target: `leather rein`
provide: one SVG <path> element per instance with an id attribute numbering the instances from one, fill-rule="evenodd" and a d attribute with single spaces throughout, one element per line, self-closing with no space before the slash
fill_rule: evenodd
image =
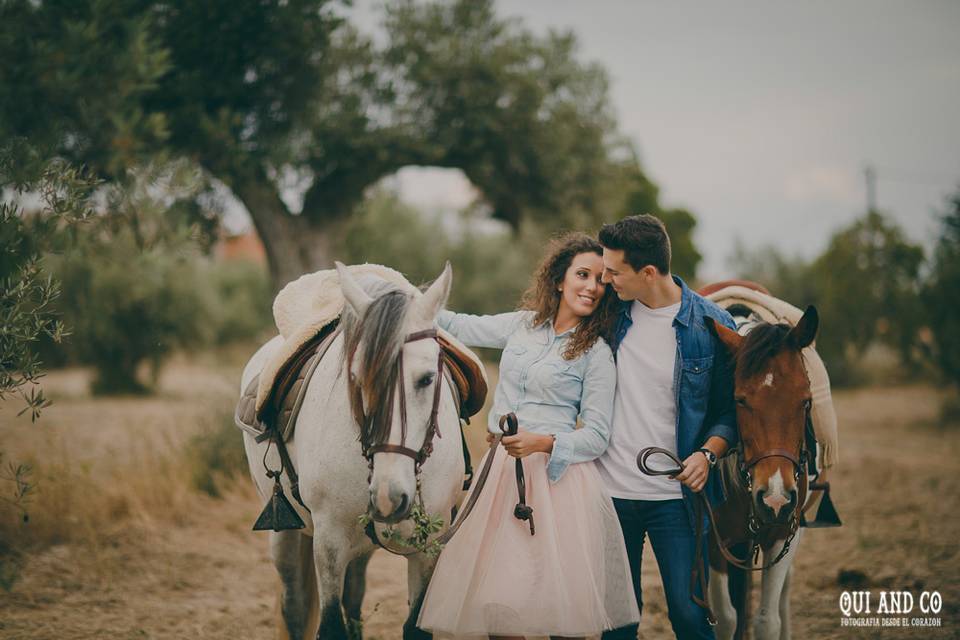
<path id="1" fill-rule="evenodd" d="M 749 543 L 751 551 L 745 559 L 738 558 L 731 553 L 721 538 L 713 509 L 703 490 L 694 494 L 699 498 L 696 502 L 696 547 L 694 564 L 691 574 L 691 600 L 706 611 L 708 622 L 715 626 L 717 621 L 712 609 L 705 599 L 707 595 L 706 575 L 702 550 L 703 529 L 701 524 L 705 510 L 719 552 L 729 564 L 746 571 L 760 571 L 768 569 L 783 559 L 789 551 L 793 539 L 799 527 L 807 490 L 806 466 L 804 462 L 806 455 L 805 447 L 801 444 L 799 457 L 786 449 L 772 448 L 744 462 L 740 447 L 733 452 L 739 456 L 738 471 L 745 484 L 745 490 L 748 496 L 752 496 L 752 478 L 749 470 L 763 459 L 779 457 L 789 460 L 794 467 L 795 476 L 801 489 L 798 493 L 797 504 L 787 526 L 787 532 L 782 549 L 768 564 L 753 567 L 759 548 L 756 543 L 758 537 L 767 530 L 784 527 L 781 523 L 765 524 L 757 515 L 753 497 L 747 499 L 750 510 L 747 526 L 749 533 Z M 678 456 L 666 449 L 658 447 L 648 447 L 641 450 L 637 457 L 637 465 L 642 473 L 652 476 L 676 476 L 684 471 L 685 466 Z M 656 454 L 666 455 L 677 466 L 667 469 L 651 469 L 647 462 L 648 458 Z M 704 599 L 695 596 L 695 587 L 699 582 Z"/>

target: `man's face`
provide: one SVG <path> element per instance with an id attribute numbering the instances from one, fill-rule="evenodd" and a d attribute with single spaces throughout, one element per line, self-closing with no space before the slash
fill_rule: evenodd
<path id="1" fill-rule="evenodd" d="M 643 300 L 651 289 L 653 285 L 657 269 L 650 265 L 645 266 L 639 271 L 635 271 L 624 259 L 624 251 L 604 247 L 603 252 L 603 259 L 604 269 L 602 279 L 604 283 L 611 285 L 621 300 Z"/>

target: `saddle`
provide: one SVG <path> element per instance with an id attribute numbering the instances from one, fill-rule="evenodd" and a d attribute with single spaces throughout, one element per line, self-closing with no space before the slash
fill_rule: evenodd
<path id="1" fill-rule="evenodd" d="M 277 326 L 285 340 L 256 376 L 249 382 L 237 405 L 235 419 L 236 425 L 260 440 L 267 438 L 270 426 L 276 426 L 284 442 L 292 436 L 304 389 L 317 365 L 338 335 L 337 329 L 344 302 L 336 270 L 325 270 L 303 276 L 287 285 L 276 298 L 273 309 Z M 444 370 L 458 401 L 460 417 L 467 420 L 482 408 L 488 389 L 485 370 L 478 357 L 449 333 L 438 329 L 439 342 L 443 351 Z M 416 295 L 420 292 L 396 271 L 379 265 L 366 264 L 348 267 L 354 275 L 377 277 L 392 282 Z"/>
<path id="2" fill-rule="evenodd" d="M 700 291 L 702 295 L 730 313 L 734 318 L 739 333 L 744 336 L 758 322 L 785 323 L 794 327 L 803 314 L 801 310 L 786 302 L 771 295 L 760 285 L 747 281 L 738 280 L 721 282 L 703 287 Z M 839 459 L 837 419 L 833 405 L 828 374 L 822 360 L 816 350 L 815 343 L 802 350 L 802 357 L 810 383 L 812 398 L 812 424 L 818 446 L 816 460 L 819 469 L 827 469 L 835 465 Z"/>

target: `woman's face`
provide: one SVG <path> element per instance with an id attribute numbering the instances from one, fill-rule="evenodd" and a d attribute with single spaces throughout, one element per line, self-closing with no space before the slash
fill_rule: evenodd
<path id="1" fill-rule="evenodd" d="M 597 308 L 604 294 L 606 285 L 601 282 L 603 270 L 603 262 L 602 257 L 592 252 L 586 252 L 575 255 L 559 288 L 561 293 L 560 308 L 567 307 L 577 316 L 584 317 L 591 315 Z"/>

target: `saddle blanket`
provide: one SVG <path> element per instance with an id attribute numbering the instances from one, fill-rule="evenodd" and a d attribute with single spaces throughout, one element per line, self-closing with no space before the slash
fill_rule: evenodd
<path id="1" fill-rule="evenodd" d="M 334 268 L 307 274 L 287 284 L 278 294 L 273 305 L 273 314 L 282 342 L 267 361 L 259 375 L 256 394 L 255 415 L 262 415 L 267 407 L 279 378 L 293 366 L 309 344 L 315 341 L 319 333 L 340 317 L 345 301 L 340 288 L 339 275 Z M 460 367 L 475 383 L 474 398 L 468 399 L 471 405 L 482 404 L 486 394 L 487 382 L 484 366 L 478 356 L 449 333 L 437 330 L 445 351 L 459 361 Z M 422 293 L 400 273 L 388 267 L 374 264 L 361 264 L 346 267 L 352 276 L 360 280 L 371 277 L 378 278 L 393 283 L 414 297 L 419 297 Z"/>
<path id="2" fill-rule="evenodd" d="M 719 305 L 733 315 L 740 334 L 745 335 L 757 322 L 784 323 L 795 326 L 802 316 L 803 311 L 786 302 L 764 292 L 736 284 L 732 284 L 708 293 L 705 297 Z M 822 360 L 816 351 L 814 342 L 801 353 L 810 383 L 812 398 L 811 419 L 818 446 L 817 466 L 820 470 L 830 468 L 839 461 L 839 452 L 836 414 L 833 405 L 828 374 Z"/>

